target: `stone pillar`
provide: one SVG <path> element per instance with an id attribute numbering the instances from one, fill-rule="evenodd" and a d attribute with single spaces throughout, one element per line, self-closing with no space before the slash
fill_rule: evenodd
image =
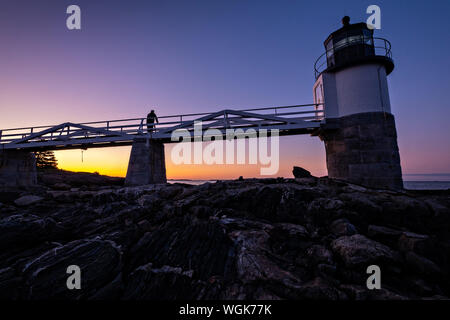
<path id="1" fill-rule="evenodd" d="M 0 187 L 25 187 L 37 185 L 37 173 L 35 157 L 33 153 L 21 150 L 0 150 Z"/>
<path id="2" fill-rule="evenodd" d="M 165 155 L 164 150 L 164 143 L 150 139 L 142 138 L 138 138 L 133 141 L 125 183 L 125 185 L 129 186 L 162 183 L 166 183 Z"/>
<path id="3" fill-rule="evenodd" d="M 325 144 L 328 175 L 331 178 L 341 179 L 353 183 L 375 188 L 402 189 L 403 185 L 394 115 L 382 112 L 369 112 L 351 115 L 333 119 L 328 119 L 320 135 Z M 327 130 L 327 126 L 336 128 Z"/>

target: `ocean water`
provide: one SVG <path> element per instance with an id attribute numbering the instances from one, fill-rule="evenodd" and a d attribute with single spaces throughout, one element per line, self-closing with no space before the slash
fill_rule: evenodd
<path id="1" fill-rule="evenodd" d="M 218 180 L 192 180 L 186 179 L 176 180 L 168 179 L 167 183 L 182 183 L 194 185 L 199 185 L 203 184 L 207 182 L 215 183 Z"/>
<path id="2" fill-rule="evenodd" d="M 404 185 L 405 189 L 420 190 L 441 190 L 450 189 L 450 173 L 445 173 L 441 174 L 403 174 Z"/>
<path id="3" fill-rule="evenodd" d="M 405 189 L 416 190 L 443 190 L 450 189 L 450 173 L 446 173 L 442 174 L 403 174 L 404 185 Z M 195 185 L 199 185 L 208 182 L 214 183 L 218 180 L 185 180 L 168 180 L 169 183 L 183 183 Z"/>

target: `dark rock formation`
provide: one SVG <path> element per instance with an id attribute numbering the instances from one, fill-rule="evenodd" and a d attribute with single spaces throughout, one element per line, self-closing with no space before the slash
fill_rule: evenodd
<path id="1" fill-rule="evenodd" d="M 360 265 L 367 266 L 374 264 L 379 265 L 383 263 L 387 265 L 394 263 L 399 260 L 399 256 L 387 246 L 369 239 L 362 235 L 357 234 L 352 236 L 343 236 L 333 241 L 331 245 L 333 250 L 346 266 L 353 267 Z"/>
<path id="2" fill-rule="evenodd" d="M 58 246 L 29 261 L 21 271 L 24 281 L 22 296 L 29 299 L 80 298 L 89 298 L 96 295 L 106 287 L 118 277 L 121 269 L 121 254 L 120 250 L 113 241 L 94 239 L 90 240 L 77 240 L 67 243 L 66 245 Z M 67 267 L 74 264 L 79 266 L 82 272 L 81 290 L 68 290 L 66 284 L 68 274 L 66 273 Z M 109 292 L 101 294 L 107 297 L 112 294 Z M 108 288 L 108 292 L 115 289 Z"/>
<path id="3" fill-rule="evenodd" d="M 124 185 L 124 178 L 104 176 L 96 173 L 78 172 L 73 172 L 55 169 L 42 169 L 38 170 L 37 177 L 39 183 L 50 187 L 56 190 L 70 190 L 70 188 L 84 187 L 86 189 L 90 187 L 120 185 Z"/>
<path id="4" fill-rule="evenodd" d="M 43 178 L 50 183 L 37 189 L 0 192 L 0 298 L 5 299 L 318 299 L 430 299 L 450 297 L 450 200 L 448 192 L 400 192 L 370 189 L 329 179 L 309 177 L 305 179 L 250 179 L 209 183 L 197 186 L 174 184 L 133 187 L 90 183 L 80 188 L 81 180 Z M 367 267 L 373 263 L 381 267 L 381 290 L 367 290 Z M 68 290 L 65 284 L 69 275 L 66 271 L 71 264 L 81 268 L 81 290 Z M 25 205 L 23 199 L 39 199 Z"/>
<path id="5" fill-rule="evenodd" d="M 311 173 L 307 170 L 303 168 L 296 166 L 294 166 L 292 171 L 295 178 L 307 178 L 311 177 Z"/>

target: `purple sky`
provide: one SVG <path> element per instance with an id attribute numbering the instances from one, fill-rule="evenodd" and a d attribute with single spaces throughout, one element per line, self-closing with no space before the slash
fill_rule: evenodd
<path id="1" fill-rule="evenodd" d="M 323 51 L 323 42 L 329 33 L 340 27 L 340 20 L 343 15 L 350 15 L 353 22 L 365 21 L 368 16 L 364 11 L 373 2 L 359 1 L 165 1 L 61 0 L 47 1 L 1 0 L 0 5 L 0 112 L 0 128 L 54 124 L 67 121 L 80 122 L 145 116 L 151 106 L 155 106 L 159 115 L 212 111 L 228 108 L 243 108 L 312 103 L 313 63 Z M 448 75 L 450 44 L 448 40 L 450 1 L 377 1 L 382 13 L 381 29 L 375 35 L 391 40 L 395 70 L 389 77 L 392 111 L 396 118 L 403 173 L 429 173 L 450 172 L 449 124 L 450 114 L 449 102 L 450 82 Z M 281 138 L 282 163 L 279 175 L 289 176 L 292 165 L 300 165 L 319 175 L 326 175 L 324 146 L 317 137 L 294 136 Z M 111 174 L 124 174 L 130 148 L 116 148 L 107 150 L 88 150 L 85 154 L 86 162 L 80 163 L 80 151 L 58 152 L 59 165 L 72 169 L 95 170 Z M 66 9 L 69 4 L 78 4 L 82 11 L 82 31 L 70 31 L 65 27 Z M 168 176 L 174 178 L 186 177 L 168 163 Z M 257 169 L 246 168 L 246 175 L 256 175 Z M 237 175 L 239 170 L 231 167 L 227 175 Z M 110 165 L 105 164 L 104 157 L 114 158 Z"/>

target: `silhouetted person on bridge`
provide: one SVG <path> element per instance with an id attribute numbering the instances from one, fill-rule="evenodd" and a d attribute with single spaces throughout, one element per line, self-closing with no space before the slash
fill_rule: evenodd
<path id="1" fill-rule="evenodd" d="M 147 115 L 147 127 L 148 133 L 152 133 L 154 130 L 154 123 L 156 119 L 156 123 L 159 123 L 158 118 L 155 113 L 154 110 L 150 110 L 152 111 Z"/>

